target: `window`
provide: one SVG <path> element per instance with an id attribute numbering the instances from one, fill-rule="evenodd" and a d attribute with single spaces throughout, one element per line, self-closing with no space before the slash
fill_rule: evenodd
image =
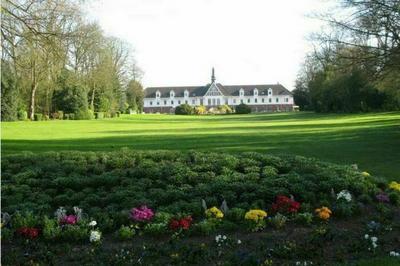
<path id="1" fill-rule="evenodd" d="M 160 105 L 160 103 L 161 102 L 157 101 L 157 105 Z"/>
<path id="2" fill-rule="evenodd" d="M 236 104 L 236 99 L 233 99 L 233 103 Z"/>
<path id="3" fill-rule="evenodd" d="M 240 102 L 243 103 L 243 99 L 241 99 Z"/>
<path id="4" fill-rule="evenodd" d="M 287 98 L 285 98 L 285 102 L 289 102 L 289 99 Z"/>
<path id="5" fill-rule="evenodd" d="M 157 91 L 156 94 L 156 98 L 160 98 L 160 94 L 161 95 L 159 91 Z"/>
<path id="6" fill-rule="evenodd" d="M 244 90 L 242 89 L 240 89 L 239 93 L 240 97 L 243 97 L 244 95 Z"/>
<path id="7" fill-rule="evenodd" d="M 152 103 L 154 102 L 150 101 L 150 105 L 154 104 Z"/>
<path id="8" fill-rule="evenodd" d="M 189 97 L 189 92 L 186 90 L 185 89 L 184 96 L 185 98 Z"/>
<path id="9" fill-rule="evenodd" d="M 276 98 L 276 103 L 280 102 L 279 101 L 279 98 Z"/>
<path id="10" fill-rule="evenodd" d="M 262 103 L 266 102 L 265 101 L 265 98 L 262 98 Z"/>
<path id="11" fill-rule="evenodd" d="M 170 96 L 172 99 L 175 95 L 174 91 L 170 91 Z"/>
<path id="12" fill-rule="evenodd" d="M 212 99 L 212 102 L 215 107 L 216 104 L 216 99 Z"/>
<path id="13" fill-rule="evenodd" d="M 181 103 L 180 99 L 179 101 L 178 99 L 178 105 L 182 104 Z"/>
<path id="14" fill-rule="evenodd" d="M 200 105 L 203 105 L 203 99 L 200 99 Z"/>
<path id="15" fill-rule="evenodd" d="M 174 105 L 174 101 L 172 99 L 171 101 L 171 105 Z"/>
<path id="16" fill-rule="evenodd" d="M 272 101 L 272 99 L 271 98 L 268 99 L 269 101 L 270 104 Z"/>
<path id="17" fill-rule="evenodd" d="M 272 95 L 272 89 L 270 87 L 268 90 L 268 95 Z"/>
<path id="18" fill-rule="evenodd" d="M 258 96 L 258 90 L 256 87 L 253 92 L 254 96 Z"/>
<path id="19" fill-rule="evenodd" d="M 167 105 L 167 101 L 165 99 L 164 101 L 164 105 Z"/>
<path id="20" fill-rule="evenodd" d="M 185 100 L 185 104 L 188 104 L 188 102 L 189 101 Z"/>
<path id="21" fill-rule="evenodd" d="M 195 104 L 196 100 L 195 102 L 195 99 L 192 99 L 192 104 Z"/>
<path id="22" fill-rule="evenodd" d="M 250 99 L 248 99 L 247 102 L 250 103 Z"/>
<path id="23" fill-rule="evenodd" d="M 255 98 L 255 103 L 257 103 L 257 98 Z"/>
<path id="24" fill-rule="evenodd" d="M 208 99 L 208 105 L 211 105 L 211 99 Z"/>

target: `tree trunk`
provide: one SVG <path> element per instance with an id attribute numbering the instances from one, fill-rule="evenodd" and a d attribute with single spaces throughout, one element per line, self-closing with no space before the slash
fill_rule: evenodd
<path id="1" fill-rule="evenodd" d="M 34 120 L 35 106 L 35 96 L 37 88 L 37 84 L 36 81 L 34 81 L 31 86 L 31 94 L 30 101 L 29 112 L 29 116 L 30 120 Z"/>
<path id="2" fill-rule="evenodd" d="M 29 118 L 32 122 L 34 120 L 35 108 L 35 96 L 37 88 L 36 71 L 36 66 L 35 61 L 33 61 L 31 67 L 31 82 L 32 80 L 31 87 L 30 99 L 29 110 Z"/>
<path id="3" fill-rule="evenodd" d="M 90 108 L 94 113 L 94 105 L 95 91 L 95 86 L 92 91 L 91 100 L 90 104 Z"/>

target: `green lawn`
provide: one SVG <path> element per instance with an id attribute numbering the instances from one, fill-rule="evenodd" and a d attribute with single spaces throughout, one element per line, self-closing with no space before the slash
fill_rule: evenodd
<path id="1" fill-rule="evenodd" d="M 230 152 L 249 151 L 261 151 L 276 154 L 297 154 L 345 164 L 357 163 L 360 168 L 375 174 L 380 174 L 396 180 L 400 180 L 400 113 L 344 114 L 284 113 L 216 116 L 135 115 L 125 115 L 121 118 L 100 120 L 80 121 L 2 122 L 2 154 L 12 154 L 24 151 L 42 152 L 56 150 L 65 150 L 106 151 L 126 147 L 143 150 L 167 149 L 172 150 L 218 150 Z"/>

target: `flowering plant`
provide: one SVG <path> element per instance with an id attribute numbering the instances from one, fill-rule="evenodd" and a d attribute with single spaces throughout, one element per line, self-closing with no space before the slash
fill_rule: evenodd
<path id="1" fill-rule="evenodd" d="M 96 243 L 100 241 L 101 239 L 101 232 L 97 230 L 93 230 L 91 231 L 90 232 L 89 241 L 92 243 Z"/>
<path id="2" fill-rule="evenodd" d="M 342 190 L 341 192 L 337 194 L 337 200 L 343 199 L 344 200 L 348 202 L 351 202 L 352 198 L 352 197 L 349 191 L 345 190 Z"/>
<path id="3" fill-rule="evenodd" d="M 315 211 L 318 217 L 323 220 L 328 220 L 332 214 L 332 212 L 328 207 L 322 206 L 324 207 L 319 208 L 318 207 Z"/>
<path id="4" fill-rule="evenodd" d="M 17 228 L 17 233 L 22 236 L 27 238 L 34 239 L 39 236 L 39 229 L 32 227 L 22 227 L 18 229 Z"/>
<path id="5" fill-rule="evenodd" d="M 396 182 L 397 181 L 393 181 L 389 183 L 389 188 L 397 191 L 400 191 L 400 183 Z"/>
<path id="6" fill-rule="evenodd" d="M 223 212 L 221 210 L 214 206 L 215 207 L 210 208 L 205 211 L 205 213 L 208 219 L 209 218 L 213 218 L 222 219 L 224 216 Z"/>
<path id="7" fill-rule="evenodd" d="M 177 230 L 182 229 L 187 230 L 189 229 L 191 225 L 193 220 L 191 216 L 187 216 L 180 219 L 174 219 L 176 218 L 171 219 L 169 224 L 169 228 L 173 230 Z"/>
<path id="8" fill-rule="evenodd" d="M 275 203 L 272 204 L 272 209 L 274 212 L 291 213 L 297 213 L 300 208 L 301 204 L 298 202 L 288 197 L 282 195 L 278 195 L 280 196 L 277 196 Z"/>
<path id="9" fill-rule="evenodd" d="M 367 172 L 365 171 L 361 173 L 364 177 L 368 177 L 371 175 Z"/>
<path id="10" fill-rule="evenodd" d="M 376 197 L 377 201 L 383 203 L 389 203 L 390 201 L 389 196 L 385 193 L 383 192 L 381 192 L 377 194 Z"/>
<path id="11" fill-rule="evenodd" d="M 74 208 L 73 206 L 74 214 L 67 215 L 67 212 L 65 208 L 64 207 L 60 207 L 56 210 L 55 215 L 59 224 L 64 225 L 68 224 L 69 225 L 74 225 L 80 221 L 82 217 L 82 209 L 79 208 L 75 206 Z"/>
<path id="12" fill-rule="evenodd" d="M 250 224 L 249 224 L 252 230 L 253 231 L 257 231 L 262 230 L 265 226 L 265 220 L 264 220 L 267 216 L 267 212 L 264 211 L 259 209 L 254 209 L 247 212 L 246 211 L 245 218 L 246 220 L 250 221 Z"/>
<path id="13" fill-rule="evenodd" d="M 130 212 L 130 218 L 135 221 L 140 222 L 145 222 L 149 221 L 153 218 L 154 214 L 153 210 L 149 208 L 145 205 L 142 206 L 138 208 L 132 208 Z"/>

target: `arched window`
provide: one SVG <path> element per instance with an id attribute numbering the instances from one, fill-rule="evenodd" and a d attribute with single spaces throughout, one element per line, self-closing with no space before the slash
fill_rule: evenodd
<path id="1" fill-rule="evenodd" d="M 189 93 L 186 89 L 184 92 L 184 96 L 185 98 L 189 97 Z"/>
<path id="2" fill-rule="evenodd" d="M 173 90 L 171 90 L 170 93 L 170 98 L 174 98 L 175 94 Z"/>
<path id="3" fill-rule="evenodd" d="M 258 96 L 258 90 L 256 87 L 253 92 L 253 93 L 255 97 Z"/>
<path id="4" fill-rule="evenodd" d="M 157 90 L 156 94 L 156 98 L 160 98 L 160 94 L 161 95 L 159 90 L 158 92 Z"/>
<path id="5" fill-rule="evenodd" d="M 240 89 L 239 92 L 240 97 L 243 97 L 244 95 L 244 90 L 242 89 Z"/>
<path id="6" fill-rule="evenodd" d="M 272 89 L 270 87 L 268 90 L 268 95 L 272 95 Z"/>

